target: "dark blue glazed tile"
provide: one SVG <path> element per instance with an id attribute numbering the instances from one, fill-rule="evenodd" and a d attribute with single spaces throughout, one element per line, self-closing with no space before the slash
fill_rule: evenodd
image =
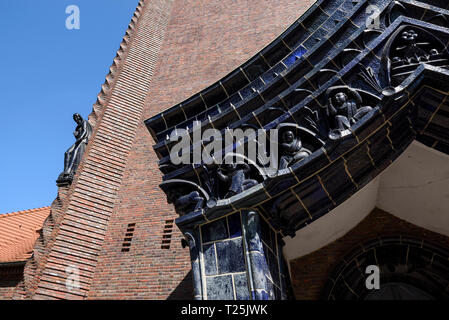
<path id="1" fill-rule="evenodd" d="M 320 148 L 320 150 L 314 152 L 313 154 L 296 164 L 291 167 L 295 173 L 296 177 L 301 181 L 313 174 L 325 166 L 329 164 L 329 160 L 324 152 Z"/>
<path id="2" fill-rule="evenodd" d="M 204 222 L 204 217 L 201 211 L 196 211 L 198 212 L 195 212 L 176 218 L 175 223 L 178 227 L 186 225 L 192 222 L 193 221 L 200 222 L 198 223 Z"/>
<path id="3" fill-rule="evenodd" d="M 284 71 L 286 67 L 281 63 L 278 63 L 277 65 L 272 68 L 268 71 L 264 73 L 261 77 L 265 83 L 266 84 L 268 85 L 269 84 L 276 78 L 280 75 L 282 71 Z"/>
<path id="4" fill-rule="evenodd" d="M 249 300 L 250 298 L 247 280 L 247 276 L 246 273 L 244 274 L 239 274 L 233 275 L 234 277 L 234 282 L 236 294 L 236 299 L 239 300 Z"/>
<path id="5" fill-rule="evenodd" d="M 251 258 L 253 264 L 252 269 L 252 271 L 253 281 L 256 289 L 266 289 L 268 285 L 266 275 L 269 271 L 267 263 L 265 256 L 260 254 L 254 253 Z"/>
<path id="6" fill-rule="evenodd" d="M 329 31 L 325 30 L 324 28 L 320 28 L 309 37 L 303 44 L 304 47 L 309 50 L 311 49 L 317 44 L 325 38 Z M 313 62 L 311 63 L 317 63 L 320 61 L 316 61 L 314 62 L 312 61 L 312 57 L 309 57 L 309 60 Z M 319 52 L 314 52 L 314 54 L 317 53 Z"/>
<path id="7" fill-rule="evenodd" d="M 306 53 L 307 53 L 307 48 L 306 50 L 303 46 L 299 46 L 296 50 L 291 53 L 288 57 L 283 60 L 283 63 L 288 67 L 289 67 L 295 63 L 298 60 Z"/>
<path id="8" fill-rule="evenodd" d="M 278 300 L 282 300 L 282 295 L 280 289 L 277 287 L 274 288 L 275 295 L 275 299 Z"/>
<path id="9" fill-rule="evenodd" d="M 328 15 L 324 13 L 321 9 L 318 8 L 317 10 L 314 10 L 310 12 L 310 14 L 302 23 L 306 30 L 313 30 L 318 28 L 325 22 L 328 17 Z"/>
<path id="10" fill-rule="evenodd" d="M 278 262 L 276 256 L 270 251 L 267 252 L 270 272 L 271 278 L 277 286 L 280 282 L 280 278 Z"/>
<path id="11" fill-rule="evenodd" d="M 260 219 L 260 223 L 261 235 L 262 241 L 263 241 L 271 248 L 273 248 L 273 245 L 271 236 L 270 231 L 271 233 L 271 229 L 264 219 Z"/>
<path id="12" fill-rule="evenodd" d="M 261 239 L 260 222 L 260 217 L 258 217 L 259 213 L 255 212 L 242 212 L 242 218 L 243 222 L 246 233 L 247 249 L 248 252 L 254 251 L 262 253 L 263 252 Z"/>
<path id="13" fill-rule="evenodd" d="M 257 90 L 261 90 L 265 85 L 265 83 L 260 79 L 262 78 L 258 78 L 256 79 L 250 84 L 251 88 L 253 88 Z"/>
<path id="14" fill-rule="evenodd" d="M 334 207 L 326 192 L 321 185 L 321 184 L 316 176 L 306 180 L 306 181 L 296 188 L 294 190 L 302 201 L 312 216 L 316 213 L 321 212 L 327 212 Z"/>
<path id="15" fill-rule="evenodd" d="M 271 300 L 271 295 L 268 293 L 264 291 L 262 291 L 261 294 L 261 300 Z"/>
<path id="16" fill-rule="evenodd" d="M 297 22 L 296 25 L 292 26 L 291 31 L 286 36 L 284 39 L 285 43 L 291 48 L 295 48 L 302 42 L 307 38 L 310 33 L 310 31 L 306 30 L 301 24 Z"/>
<path id="17" fill-rule="evenodd" d="M 293 223 L 291 219 L 301 217 L 305 219 L 310 219 L 308 213 L 297 199 L 295 195 L 290 191 L 279 196 L 279 198 L 274 200 L 269 201 L 263 205 L 264 209 L 273 213 L 273 217 L 270 221 L 271 225 L 278 229 L 283 227 L 283 232 L 289 232 L 292 231 L 285 230 L 285 226 L 289 228 L 294 227 Z M 282 212 L 282 218 L 277 217 L 277 212 Z M 285 234 L 289 236 L 289 233 Z"/>
<path id="18" fill-rule="evenodd" d="M 351 19 L 353 24 L 354 25 L 358 26 L 361 29 L 365 29 L 366 27 L 366 16 L 364 15 L 356 15 Z"/>
<path id="19" fill-rule="evenodd" d="M 326 29 L 332 31 L 334 31 L 339 23 L 345 18 L 345 14 L 344 12 L 340 10 L 336 10 L 332 15 L 325 23 L 323 26 Z"/>
<path id="20" fill-rule="evenodd" d="M 233 238 L 238 237 L 242 235 L 241 220 L 240 213 L 236 213 L 228 217 L 228 222 L 229 226 L 230 238 Z"/>
<path id="21" fill-rule="evenodd" d="M 229 237 L 225 218 L 223 218 L 208 224 L 204 225 L 201 227 L 202 235 L 202 242 L 205 243 L 213 241 L 225 239 Z"/>
<path id="22" fill-rule="evenodd" d="M 351 195 L 357 193 L 357 186 L 354 184 L 345 168 L 344 162 L 341 158 L 333 163 L 333 165 L 320 172 L 319 176 L 321 177 L 322 184 L 327 192 L 329 193 L 329 197 L 336 203 L 338 204 L 345 200 Z"/>
<path id="23" fill-rule="evenodd" d="M 226 91 L 229 95 L 232 95 L 249 83 L 244 73 L 239 70 L 237 70 L 237 71 L 222 81 L 222 83 Z"/>
<path id="24" fill-rule="evenodd" d="M 252 300 L 257 300 L 257 292 L 255 291 L 251 291 L 251 294 Z"/>
<path id="25" fill-rule="evenodd" d="M 388 134 L 387 130 L 385 126 L 379 130 L 368 139 L 370 146 L 370 155 L 373 160 L 375 164 L 376 168 L 384 168 L 389 165 L 394 152 L 391 145 L 390 141 L 387 136 Z"/>
<path id="26" fill-rule="evenodd" d="M 247 232 L 256 236 L 254 236 L 249 238 L 248 241 L 248 251 L 251 251 L 263 253 L 263 251 L 260 233 L 259 230 L 259 228 L 257 228 L 257 230 L 249 232 Z M 251 226 L 249 227 L 253 227 L 255 226 Z"/>
<path id="27" fill-rule="evenodd" d="M 264 242 L 263 247 L 263 254 L 264 254 L 267 265 L 269 266 L 268 254 L 266 254 L 270 251 L 269 250 L 266 244 Z"/>
<path id="28" fill-rule="evenodd" d="M 252 81 L 268 70 L 269 68 L 264 59 L 260 56 L 258 56 L 256 60 L 252 63 L 251 64 L 244 67 L 243 69 L 245 73 L 251 81 Z"/>
<path id="29" fill-rule="evenodd" d="M 208 277 L 206 283 L 207 281 L 207 296 L 209 300 L 234 300 L 234 294 L 232 280 L 232 276 L 230 275 L 222 276 Z"/>
<path id="30" fill-rule="evenodd" d="M 416 121 L 416 128 L 419 130 L 424 128 L 434 114 L 437 109 L 440 105 L 444 98 L 441 94 L 432 92 L 425 92 L 416 98 L 419 99 L 420 103 L 418 111 L 418 115 L 419 121 Z"/>
<path id="31" fill-rule="evenodd" d="M 294 185 L 298 183 L 295 177 L 291 174 L 289 170 L 285 170 L 287 174 L 283 174 L 276 177 L 272 179 L 266 183 L 266 189 L 268 189 L 268 193 L 272 196 L 274 196 L 278 194 L 283 192 Z"/>
<path id="32" fill-rule="evenodd" d="M 210 108 L 208 111 L 208 115 L 210 118 L 214 118 L 215 117 L 221 113 L 221 109 L 219 109 L 218 105 L 214 105 L 216 106 Z"/>
<path id="33" fill-rule="evenodd" d="M 239 92 L 237 92 L 230 96 L 230 98 L 228 100 L 230 104 L 236 105 L 242 101 L 242 99 L 238 93 Z"/>
<path id="34" fill-rule="evenodd" d="M 284 78 L 290 83 L 296 83 L 295 86 L 298 87 L 303 87 L 304 79 L 303 77 L 312 70 L 314 66 L 310 64 L 311 63 L 307 60 L 300 59 L 302 60 L 290 68 L 289 72 L 284 75 Z M 287 102 L 287 104 L 290 108 L 294 106 L 294 104 L 290 103 Z M 293 91 L 292 94 L 296 94 Z M 306 54 L 302 55 L 305 56 Z"/>
<path id="35" fill-rule="evenodd" d="M 371 172 L 374 168 L 371 161 L 368 151 L 369 149 L 367 143 L 364 143 L 344 157 L 346 160 L 349 173 L 357 184 L 362 184 L 365 179 L 371 177 Z"/>
<path id="36" fill-rule="evenodd" d="M 215 249 L 215 245 L 213 244 L 209 244 L 211 245 L 207 245 L 203 246 L 203 251 L 204 263 L 206 275 L 210 276 L 211 275 L 217 275 L 218 271 L 217 270 L 216 260 Z"/>
<path id="37" fill-rule="evenodd" d="M 245 101 L 245 103 L 238 106 L 238 112 L 240 116 L 240 117 L 244 117 L 248 115 L 250 115 L 250 119 L 253 118 L 252 112 L 260 106 L 264 104 L 264 102 L 260 96 L 259 94 L 255 93 L 256 94 L 249 99 Z M 253 123 L 258 125 L 258 121 L 253 121 Z"/>
<path id="38" fill-rule="evenodd" d="M 218 266 L 219 274 L 230 273 L 241 272 L 245 271 L 245 264 L 243 250 L 242 239 L 236 239 L 234 240 L 220 242 L 216 243 Z"/>
<path id="39" fill-rule="evenodd" d="M 379 127 L 383 124 L 383 118 L 380 113 L 380 109 L 374 108 L 368 115 L 351 127 L 351 131 L 357 136 L 360 141 L 364 140 L 367 137 Z"/>
<path id="40" fill-rule="evenodd" d="M 270 232 L 272 247 L 270 248 L 274 251 L 272 252 L 276 252 L 276 234 L 272 228 L 270 228 Z"/>
<path id="41" fill-rule="evenodd" d="M 203 98 L 205 102 L 206 106 L 210 107 L 222 101 L 227 98 L 227 95 L 225 91 L 222 86 L 217 83 L 209 88 L 204 92 L 202 94 Z"/>
<path id="42" fill-rule="evenodd" d="M 400 115 L 399 114 L 391 120 L 392 126 L 390 128 L 390 132 L 389 136 L 393 145 L 396 150 L 401 150 L 408 146 L 415 138 L 415 130 L 410 127 L 410 123 L 408 120 L 407 116 L 404 111 L 404 114 Z M 432 131 L 432 124 L 427 128 Z"/>
<path id="43" fill-rule="evenodd" d="M 335 0 L 331 1 L 324 1 L 320 4 L 320 8 L 326 13 L 331 16 L 333 12 L 339 8 L 339 7 L 343 2 L 343 0 Z"/>
<path id="44" fill-rule="evenodd" d="M 250 85 L 249 85 L 247 86 L 241 90 L 239 92 L 242 98 L 242 101 L 246 101 L 245 100 L 250 98 L 258 94 L 254 91 L 256 90 L 258 90 Z"/>
<path id="45" fill-rule="evenodd" d="M 286 45 L 282 42 L 278 42 L 278 43 L 271 47 L 267 52 L 263 54 L 267 62 L 272 66 L 276 65 L 281 59 L 290 53 L 290 49 L 286 47 Z"/>
<path id="46" fill-rule="evenodd" d="M 266 102 L 272 99 L 273 99 L 278 95 L 289 88 L 289 83 L 281 76 L 282 77 L 278 77 L 274 80 L 272 82 L 269 90 L 262 91 L 262 95 Z"/>
<path id="47" fill-rule="evenodd" d="M 359 2 L 358 1 L 350 0 L 346 0 L 343 4 L 341 8 L 345 11 L 347 12 L 352 10 L 353 8 L 359 4 Z"/>

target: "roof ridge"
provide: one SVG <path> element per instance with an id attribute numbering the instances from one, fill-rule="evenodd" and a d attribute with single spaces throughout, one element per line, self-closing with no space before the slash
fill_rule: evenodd
<path id="1" fill-rule="evenodd" d="M 0 219 L 23 214 L 36 212 L 41 211 L 48 209 L 50 209 L 50 206 L 44 206 L 46 207 L 41 207 L 37 208 L 29 209 L 18 211 L 1 214 L 0 215 Z"/>

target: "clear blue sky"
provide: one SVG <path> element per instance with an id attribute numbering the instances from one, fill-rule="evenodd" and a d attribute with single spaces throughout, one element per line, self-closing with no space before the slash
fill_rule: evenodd
<path id="1" fill-rule="evenodd" d="M 50 205 L 58 193 L 55 181 L 62 169 L 64 152 L 74 143 L 73 131 L 76 126 L 71 114 L 77 112 L 86 118 L 90 112 L 118 49 L 139 0 L 1 0 L 0 5 L 1 55 L 0 84 L 1 135 L 0 140 L 0 213 L 4 213 Z M 70 5 L 77 5 L 80 10 L 80 30 L 66 30 L 66 7 Z"/>

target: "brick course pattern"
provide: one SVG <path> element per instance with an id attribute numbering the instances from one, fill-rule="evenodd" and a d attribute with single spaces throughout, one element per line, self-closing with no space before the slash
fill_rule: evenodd
<path id="1" fill-rule="evenodd" d="M 323 291 L 333 272 L 342 263 L 342 259 L 353 249 L 372 239 L 383 236 L 387 237 L 401 235 L 404 237 L 409 237 L 424 240 L 424 242 L 434 243 L 443 248 L 449 248 L 449 238 L 445 236 L 419 227 L 396 217 L 379 209 L 375 209 L 361 222 L 356 227 L 341 238 L 326 246 L 316 251 L 305 256 L 291 261 L 290 264 L 294 295 L 297 300 L 312 300 L 323 299 Z"/>
<path id="2" fill-rule="evenodd" d="M 157 1 L 147 2 L 141 1 L 126 34 L 99 98 L 93 113 L 89 118 L 95 120 L 95 131 L 71 188 L 66 191 L 60 206 L 62 209 L 52 226 L 47 229 L 50 234 L 36 261 L 36 266 L 29 286 L 25 286 L 27 296 L 36 299 L 82 299 L 87 296 L 110 217 L 114 208 L 117 195 L 125 169 L 127 160 L 138 125 L 141 121 L 141 113 L 162 41 L 170 10 L 171 1 Z M 68 277 L 67 267 L 79 270 L 79 288 L 74 288 L 66 285 Z M 158 36 L 147 36 L 152 33 Z"/>
<path id="3" fill-rule="evenodd" d="M 259 1 L 233 0 L 141 0 L 89 119 L 94 127 L 94 133 L 71 188 L 60 188 L 51 213 L 36 244 L 33 257 L 26 265 L 24 282 L 17 288 L 15 298 L 54 299 L 172 299 L 192 297 L 189 251 L 180 246 L 181 233 L 175 228 L 171 236 L 169 250 L 161 247 L 165 226 L 177 216 L 158 186 L 162 178 L 157 167 L 157 158 L 151 147 L 154 143 L 143 123 L 147 119 L 216 81 L 254 55 L 288 27 L 312 4 L 314 0 L 263 0 Z M 67 287 L 67 267 L 79 268 L 80 290 Z M 135 225 L 132 232 L 128 232 L 130 223 Z M 122 251 L 125 241 L 129 250 Z"/>
<path id="4" fill-rule="evenodd" d="M 168 204 L 164 193 L 157 186 L 162 180 L 157 164 L 158 159 L 152 149 L 154 142 L 141 120 L 137 132 L 129 158 L 114 213 L 111 218 L 91 289 L 88 295 L 90 299 L 101 298 L 126 299 L 131 298 L 154 299 L 192 299 L 193 295 L 189 249 L 180 247 L 182 235 L 175 225 L 169 249 L 161 249 L 166 220 L 174 220 L 177 216 L 172 206 Z M 165 38 L 143 112 L 143 119 L 147 119 L 213 83 L 248 59 L 270 42 L 304 12 L 315 1 L 262 1 L 258 2 L 240 1 L 198 1 L 176 0 L 173 5 Z M 121 247 L 128 223 L 137 223 L 129 252 L 121 253 Z"/>

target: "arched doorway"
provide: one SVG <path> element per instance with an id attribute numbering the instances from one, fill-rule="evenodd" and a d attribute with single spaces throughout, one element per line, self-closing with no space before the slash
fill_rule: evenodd
<path id="1" fill-rule="evenodd" d="M 449 299 L 449 250 L 416 239 L 399 237 L 379 238 L 361 245 L 343 258 L 342 262 L 336 269 L 328 283 L 323 295 L 323 299 L 338 300 L 420 300 L 437 299 Z M 379 271 L 380 283 L 379 289 L 368 289 L 366 283 L 367 278 L 372 274 L 366 272 L 368 266 L 377 266 Z"/>

